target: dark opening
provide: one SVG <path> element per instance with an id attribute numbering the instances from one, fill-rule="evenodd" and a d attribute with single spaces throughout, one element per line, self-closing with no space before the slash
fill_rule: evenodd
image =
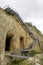
<path id="1" fill-rule="evenodd" d="M 22 51 L 24 48 L 24 38 L 22 37 L 20 37 L 20 47 Z"/>
<path id="2" fill-rule="evenodd" d="M 6 51 L 10 51 L 10 47 L 12 38 L 14 36 L 7 34 L 6 39 L 5 50 Z"/>

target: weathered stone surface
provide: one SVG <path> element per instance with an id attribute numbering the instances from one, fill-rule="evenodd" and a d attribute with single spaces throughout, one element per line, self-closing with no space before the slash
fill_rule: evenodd
<path id="1" fill-rule="evenodd" d="M 15 18 L 15 16 L 10 15 L 5 12 L 3 9 L 0 9 L 0 65 L 5 65 L 6 63 L 5 63 L 5 60 L 6 60 L 5 55 L 6 53 L 11 53 L 11 54 L 20 54 L 21 50 L 22 50 L 29 47 L 30 45 L 34 40 L 31 37 L 28 32 L 24 29 L 23 25 L 20 22 L 18 22 L 18 20 Z M 8 47 L 7 49 L 5 49 L 6 48 L 6 45 L 8 41 L 8 43 L 10 43 L 9 45 L 7 45 Z M 38 48 L 38 46 L 36 48 Z M 9 47 L 10 47 L 10 48 Z M 9 49 L 8 48 L 9 48 Z"/>

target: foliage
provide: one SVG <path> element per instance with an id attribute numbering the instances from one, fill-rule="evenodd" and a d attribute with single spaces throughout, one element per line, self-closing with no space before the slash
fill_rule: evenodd
<path id="1" fill-rule="evenodd" d="M 28 64 L 26 65 L 33 65 L 30 63 Z"/>
<path id="2" fill-rule="evenodd" d="M 40 59 L 41 65 L 43 65 L 43 57 L 41 58 Z"/>
<path id="3" fill-rule="evenodd" d="M 43 61 L 43 57 L 39 59 L 41 60 L 42 61 Z"/>
<path id="4" fill-rule="evenodd" d="M 13 61 L 12 60 L 11 65 L 21 65 L 21 63 L 25 60 L 15 61 L 17 60 Z M 30 63 L 28 64 L 26 65 L 33 65 Z"/>
<path id="5" fill-rule="evenodd" d="M 23 62 L 24 59 L 16 60 L 16 59 L 13 61 L 11 61 L 11 65 L 18 65 Z"/>
<path id="6" fill-rule="evenodd" d="M 43 48 L 41 50 L 43 53 Z"/>
<path id="7" fill-rule="evenodd" d="M 33 57 L 34 55 L 40 53 L 35 50 L 32 50 L 31 53 Z"/>

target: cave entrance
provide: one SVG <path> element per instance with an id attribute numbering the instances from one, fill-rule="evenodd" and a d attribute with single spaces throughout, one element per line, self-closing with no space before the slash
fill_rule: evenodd
<path id="1" fill-rule="evenodd" d="M 10 47 L 12 43 L 11 43 L 13 36 L 14 35 L 10 32 L 8 32 L 6 36 L 6 40 L 5 47 L 5 51 L 10 51 Z"/>
<path id="2" fill-rule="evenodd" d="M 24 38 L 22 37 L 20 37 L 20 49 L 23 50 L 24 48 Z"/>

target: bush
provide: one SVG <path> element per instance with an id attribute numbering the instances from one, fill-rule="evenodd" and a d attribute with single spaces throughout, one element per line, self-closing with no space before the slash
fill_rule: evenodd
<path id="1" fill-rule="evenodd" d="M 32 50 L 31 53 L 33 57 L 34 55 L 40 53 L 35 50 Z"/>
<path id="2" fill-rule="evenodd" d="M 43 65 L 43 57 L 41 58 L 40 59 L 41 65 Z"/>
<path id="3" fill-rule="evenodd" d="M 43 53 L 43 48 L 41 50 Z"/>
<path id="4" fill-rule="evenodd" d="M 32 65 L 31 62 L 30 64 L 26 64 L 28 65 Z"/>
<path id="5" fill-rule="evenodd" d="M 21 59 L 17 61 L 16 59 L 10 63 L 12 64 L 10 65 L 18 65 L 24 61 L 24 59 Z"/>

